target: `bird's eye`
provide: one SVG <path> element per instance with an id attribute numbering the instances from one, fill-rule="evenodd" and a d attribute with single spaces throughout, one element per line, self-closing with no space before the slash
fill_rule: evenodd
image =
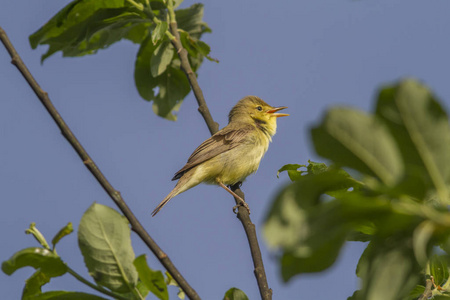
<path id="1" fill-rule="evenodd" d="M 261 106 L 257 106 L 257 110 L 260 111 L 262 111 L 262 107 Z"/>

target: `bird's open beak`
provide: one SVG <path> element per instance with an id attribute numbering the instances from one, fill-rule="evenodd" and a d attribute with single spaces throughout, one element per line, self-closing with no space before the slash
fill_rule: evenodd
<path id="1" fill-rule="evenodd" d="M 267 113 L 271 114 L 271 116 L 276 117 L 280 117 L 289 116 L 289 114 L 279 113 L 277 113 L 275 112 L 288 108 L 284 106 L 280 107 L 277 107 L 267 111 Z"/>

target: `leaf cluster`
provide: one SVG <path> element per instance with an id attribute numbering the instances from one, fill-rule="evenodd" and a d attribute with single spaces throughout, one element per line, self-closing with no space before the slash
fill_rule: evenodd
<path id="1" fill-rule="evenodd" d="M 82 218 L 78 230 L 78 242 L 86 266 L 96 285 L 91 283 L 84 279 L 68 266 L 56 252 L 55 246 L 61 239 L 73 231 L 71 223 L 60 230 L 52 240 L 53 248 L 49 247 L 44 237 L 32 223 L 27 232 L 32 234 L 37 239 L 41 246 L 28 248 L 16 252 L 10 259 L 3 262 L 2 267 L 3 272 L 11 276 L 18 269 L 29 266 L 37 270 L 26 282 L 22 295 L 22 299 L 106 299 L 95 295 L 72 291 L 54 291 L 42 292 L 41 288 L 53 278 L 69 273 L 79 280 L 100 292 L 118 299 L 143 299 L 150 292 L 157 296 L 160 300 L 168 299 L 168 293 L 166 281 L 161 271 L 155 271 L 149 268 L 144 254 L 136 258 L 131 245 L 129 222 L 112 208 L 98 204 L 93 204 L 85 213 Z"/>
<path id="2" fill-rule="evenodd" d="M 282 277 L 286 281 L 299 274 L 323 271 L 334 263 L 346 241 L 369 242 L 359 261 L 356 272 L 361 279 L 361 288 L 350 299 L 416 299 L 425 293 L 445 297 L 449 291 L 450 215 L 448 211 L 450 172 L 450 131 L 447 114 L 427 87 L 415 80 L 407 79 L 394 85 L 382 88 L 378 95 L 374 113 L 367 113 L 351 108 L 332 108 L 326 113 L 321 122 L 311 130 L 312 139 L 317 153 L 331 161 L 332 165 L 328 168 L 325 164 L 309 162 L 309 165 L 285 165 L 279 172 L 287 171 L 292 183 L 285 187 L 278 195 L 267 217 L 264 227 L 264 234 L 269 245 L 278 250 Z M 424 290 L 426 278 L 433 281 L 429 292 Z"/>
<path id="3" fill-rule="evenodd" d="M 113 209 L 106 206 L 94 203 L 84 214 L 80 222 L 78 230 L 78 243 L 86 266 L 95 284 L 85 279 L 68 266 L 56 252 L 56 244 L 64 237 L 73 232 L 72 224 L 70 223 L 61 229 L 52 240 L 52 247 L 50 247 L 45 238 L 33 223 L 26 231 L 27 234 L 32 234 L 39 243 L 41 247 L 32 247 L 20 250 L 9 259 L 2 263 L 2 271 L 8 275 L 12 275 L 16 270 L 26 267 L 32 267 L 36 270 L 34 274 L 26 280 L 21 299 L 25 300 L 38 299 L 42 300 L 57 299 L 69 299 L 100 300 L 105 298 L 92 294 L 73 291 L 52 291 L 42 292 L 42 287 L 48 283 L 53 278 L 68 274 L 97 291 L 115 299 L 145 299 L 150 293 L 160 300 L 169 300 L 168 286 L 175 286 L 178 290 L 178 297 L 183 300 L 186 295 L 167 271 L 164 275 L 161 271 L 152 269 L 148 266 L 145 254 L 135 257 L 131 242 L 128 220 Z M 244 292 L 236 288 L 232 288 L 226 292 L 224 299 L 231 300 L 243 300 L 248 299 Z"/>
<path id="4" fill-rule="evenodd" d="M 180 69 L 180 60 L 171 43 L 175 38 L 170 29 L 170 22 L 177 22 L 182 45 L 188 51 L 191 67 L 195 73 L 205 58 L 217 61 L 209 56 L 210 47 L 200 39 L 204 33 L 212 31 L 203 20 L 203 13 L 204 9 L 202 4 L 194 4 L 188 8 L 172 10 L 182 1 L 164 0 L 153 1 L 113 0 L 104 1 L 92 0 L 75 0 L 67 5 L 38 30 L 29 37 L 30 43 L 33 49 L 40 45 L 48 45 L 48 51 L 41 57 L 41 62 L 60 50 L 65 57 L 74 57 L 95 54 L 98 50 L 107 48 L 111 45 L 123 39 L 140 45 L 136 59 L 134 76 L 136 86 L 141 97 L 148 101 L 153 101 L 153 109 L 156 114 L 170 120 L 177 120 L 174 112 L 178 110 L 182 101 L 190 91 L 189 81 Z M 171 9 L 174 17 L 170 18 Z"/>

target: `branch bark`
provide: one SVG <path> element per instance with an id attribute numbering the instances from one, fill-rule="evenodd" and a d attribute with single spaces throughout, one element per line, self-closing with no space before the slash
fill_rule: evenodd
<path id="1" fill-rule="evenodd" d="M 218 123 L 214 121 L 211 115 L 202 91 L 198 83 L 196 76 L 191 67 L 188 59 L 188 55 L 187 50 L 183 48 L 178 30 L 177 24 L 174 13 L 172 5 L 172 1 L 168 1 L 170 20 L 169 27 L 170 25 L 170 31 L 175 38 L 170 41 L 176 50 L 180 58 L 181 64 L 181 69 L 183 70 L 187 77 L 196 99 L 198 104 L 198 110 L 204 119 L 207 126 L 211 134 L 212 135 L 218 131 L 219 127 Z"/>
<path id="2" fill-rule="evenodd" d="M 192 70 L 189 62 L 187 50 L 182 46 L 173 8 L 171 5 L 172 1 L 168 0 L 168 5 L 170 20 L 170 30 L 175 39 L 170 41 L 176 50 L 180 58 L 181 63 L 181 67 L 188 79 L 198 103 L 199 107 L 198 109 L 204 119 L 206 124 L 212 135 L 218 131 L 218 125 L 213 119 L 210 113 L 195 74 Z M 272 291 L 268 285 L 262 258 L 257 238 L 255 227 L 250 218 L 248 212 L 244 207 L 240 206 L 238 210 L 237 218 L 241 221 L 247 236 L 254 265 L 254 272 L 258 285 L 261 297 L 261 299 L 268 300 L 272 300 Z M 241 182 L 232 187 L 232 190 L 245 200 L 244 194 L 240 189 Z M 236 204 L 240 203 L 235 198 Z"/>
<path id="3" fill-rule="evenodd" d="M 130 223 L 131 229 L 135 232 L 154 254 L 161 263 L 176 281 L 190 299 L 200 299 L 197 293 L 188 283 L 180 273 L 168 257 L 150 236 L 130 209 L 121 196 L 120 192 L 113 187 L 102 173 L 72 132 L 50 100 L 47 93 L 41 88 L 29 71 L 10 41 L 5 31 L 0 26 L 0 39 L 7 50 L 11 57 L 11 62 L 20 72 L 60 129 L 63 135 L 72 146 L 87 167 L 114 202 L 119 208 Z"/>
<path id="4" fill-rule="evenodd" d="M 262 299 L 267 300 L 272 299 L 272 289 L 268 285 L 267 279 L 260 249 L 257 237 L 255 226 L 251 221 L 249 214 L 247 209 L 239 205 L 237 217 L 241 222 L 244 228 L 248 241 L 251 253 L 254 266 L 254 274 L 256 278 L 258 285 L 260 293 Z M 245 196 L 241 189 L 240 190 L 241 183 L 238 183 L 231 187 L 234 192 L 244 200 L 245 200 Z M 236 204 L 239 204 L 239 200 L 235 198 Z"/>
<path id="5" fill-rule="evenodd" d="M 431 275 L 431 279 L 426 279 L 426 284 L 425 289 L 423 293 L 417 300 L 425 300 L 430 298 L 431 297 L 432 297 L 433 279 Z"/>

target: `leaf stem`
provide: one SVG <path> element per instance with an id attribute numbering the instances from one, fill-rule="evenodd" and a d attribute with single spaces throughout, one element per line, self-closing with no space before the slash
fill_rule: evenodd
<path id="1" fill-rule="evenodd" d="M 125 0 L 128 2 L 132 5 L 134 6 L 141 11 L 145 10 L 144 9 L 144 5 L 140 3 L 138 3 L 133 0 Z"/>
<path id="2" fill-rule="evenodd" d="M 144 11 L 152 21 L 156 24 L 163 22 L 157 18 L 153 12 L 149 0 L 146 0 L 146 5 L 147 9 L 144 9 Z M 175 37 L 173 36 L 169 30 L 166 30 L 165 34 L 171 41 L 175 39 Z"/>
<path id="3" fill-rule="evenodd" d="M 10 55 L 12 64 L 15 65 L 53 119 L 61 131 L 63 135 L 77 153 L 84 164 L 128 220 L 130 222 L 131 228 L 141 239 L 154 254 L 167 271 L 170 273 L 191 300 L 201 299 L 196 292 L 181 274 L 172 262 L 168 256 L 151 237 L 131 210 L 122 197 L 119 191 L 114 188 L 106 178 L 84 148 L 78 140 L 52 103 L 48 95 L 40 86 L 34 78 L 17 52 L 8 37 L 5 31 L 0 26 L 0 39 Z"/>
<path id="4" fill-rule="evenodd" d="M 116 293 L 110 291 L 100 286 L 94 284 L 89 281 L 80 275 L 75 271 L 69 267 L 67 265 L 68 273 L 70 274 L 74 277 L 79 281 L 88 286 L 102 293 L 112 297 L 116 299 L 125 300 L 129 299 L 128 298 Z"/>

